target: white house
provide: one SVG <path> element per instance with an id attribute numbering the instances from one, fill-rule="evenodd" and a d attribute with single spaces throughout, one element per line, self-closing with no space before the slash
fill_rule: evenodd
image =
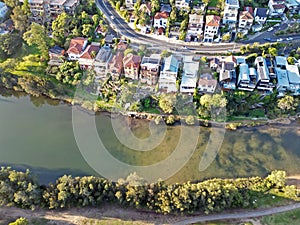
<path id="1" fill-rule="evenodd" d="M 177 92 L 176 82 L 179 68 L 179 62 L 176 58 L 176 57 L 172 55 L 168 57 L 167 57 L 164 62 L 162 66 L 162 69 L 160 73 L 159 82 L 158 80 L 159 85 L 159 89 L 164 91 L 168 93 L 169 92 Z"/>
<path id="2" fill-rule="evenodd" d="M 193 60 L 193 56 L 184 56 L 183 61 L 183 70 L 181 83 L 180 88 L 180 92 L 183 93 L 189 94 L 193 94 L 197 85 L 198 73 L 199 65 L 199 61 L 195 61 Z"/>
<path id="3" fill-rule="evenodd" d="M 286 66 L 289 82 L 289 91 L 291 91 L 293 95 L 300 95 L 300 78 L 298 66 L 294 65 L 288 65 Z"/>
<path id="4" fill-rule="evenodd" d="M 269 8 L 269 14 L 272 16 L 279 16 L 283 14 L 286 6 L 285 5 L 286 1 L 284 0 L 269 0 L 268 6 Z"/>
<path id="5" fill-rule="evenodd" d="M 190 6 L 190 0 L 175 0 L 175 4 L 176 8 L 180 9 L 183 8 L 187 8 L 187 10 Z"/>
<path id="6" fill-rule="evenodd" d="M 223 20 L 222 19 L 223 24 L 228 24 L 232 26 L 230 27 L 235 27 L 236 23 L 237 23 L 237 19 L 239 6 L 239 1 L 237 0 L 226 0 L 225 3 L 224 11 Z"/>
<path id="7" fill-rule="evenodd" d="M 269 10 L 266 8 L 255 8 L 254 12 L 255 20 L 257 22 L 261 24 L 264 24 L 266 21 L 268 16 Z"/>
<path id="8" fill-rule="evenodd" d="M 204 35 L 204 42 L 212 42 L 214 38 L 214 36 L 218 34 L 220 23 L 220 18 L 219 16 L 211 15 L 207 15 L 206 17 L 206 21 Z"/>
<path id="9" fill-rule="evenodd" d="M 161 28 L 161 27 L 166 28 L 167 20 L 169 16 L 170 15 L 166 12 L 157 12 L 154 17 L 154 25 L 153 25 L 156 29 Z"/>
<path id="10" fill-rule="evenodd" d="M 250 76 L 250 70 L 248 64 L 244 63 L 243 63 L 239 65 L 239 74 L 237 83 L 238 89 L 243 90 L 249 91 L 253 91 L 255 89 L 256 85 L 256 76 Z"/>
<path id="11" fill-rule="evenodd" d="M 189 17 L 189 22 L 188 27 L 187 34 L 190 35 L 198 36 L 203 35 L 203 29 L 204 19 L 203 15 L 194 14 L 190 14 Z"/>
<path id="12" fill-rule="evenodd" d="M 2 20 L 6 15 L 8 11 L 8 8 L 5 3 L 1 2 L 0 3 L 0 20 Z"/>
<path id="13" fill-rule="evenodd" d="M 249 30 L 250 30 L 252 26 L 254 21 L 254 17 L 253 16 L 250 12 L 246 11 L 242 11 L 241 13 L 240 11 L 239 20 L 239 25 L 238 27 L 240 32 L 242 32 L 246 34 L 247 34 Z"/>
<path id="14" fill-rule="evenodd" d="M 274 87 L 274 85 L 271 81 L 270 76 L 270 72 L 266 64 L 266 59 L 261 56 L 260 56 L 255 59 L 255 64 L 257 72 L 257 89 L 260 90 L 272 91 Z"/>

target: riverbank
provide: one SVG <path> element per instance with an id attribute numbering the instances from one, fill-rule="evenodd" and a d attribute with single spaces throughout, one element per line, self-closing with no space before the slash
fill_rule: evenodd
<path id="1" fill-rule="evenodd" d="M 39 82 L 46 82 L 42 80 L 33 80 L 27 81 L 31 84 L 26 84 L 27 86 L 23 86 L 19 84 L 17 76 L 11 75 L 2 75 L 2 79 L 0 80 L 1 90 L 2 94 L 6 92 L 11 94 L 15 91 L 28 93 L 27 94 L 36 96 L 41 95 L 51 99 L 60 101 L 71 106 L 79 106 L 88 113 L 92 114 L 97 113 L 119 114 L 125 116 L 132 118 L 150 120 L 159 123 L 163 121 L 167 121 L 172 115 L 168 114 L 156 114 L 144 112 L 137 112 L 121 110 L 116 111 L 109 105 L 104 106 L 103 108 L 99 107 L 95 102 L 96 97 L 92 100 L 85 100 L 78 97 L 74 98 L 75 90 L 69 88 L 68 91 L 64 91 L 67 87 L 59 87 L 60 91 L 67 94 L 66 95 L 62 95 L 58 93 L 54 93 L 53 89 L 40 88 Z M 176 125 L 180 124 L 193 125 L 197 124 L 203 127 L 216 127 L 225 128 L 229 130 L 234 130 L 242 128 L 253 127 L 259 127 L 268 125 L 285 126 L 292 123 L 300 116 L 290 116 L 287 118 L 279 118 L 270 120 L 266 118 L 249 118 L 243 117 L 242 119 L 238 118 L 238 120 L 234 119 L 226 122 L 222 122 L 200 119 L 193 117 L 192 123 L 186 123 L 187 116 L 183 116 L 175 115 L 171 122 L 166 124 L 171 125 Z M 31 89 L 25 88 L 30 85 Z M 6 79 L 6 83 L 2 82 Z"/>

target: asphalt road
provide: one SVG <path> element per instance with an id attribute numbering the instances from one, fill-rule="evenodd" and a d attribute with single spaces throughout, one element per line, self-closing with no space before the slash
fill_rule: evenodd
<path id="1" fill-rule="evenodd" d="M 276 37 L 275 32 L 286 29 L 288 27 L 288 23 L 284 23 L 277 27 L 273 27 L 275 28 L 271 31 L 267 31 L 261 32 L 262 33 L 253 39 L 243 41 L 240 43 L 249 44 L 250 44 L 254 42 L 264 43 L 271 42 L 275 42 L 279 39 L 281 38 L 283 42 L 291 42 L 285 39 L 291 37 L 294 39 L 292 40 L 300 40 L 300 34 L 288 35 L 283 35 L 277 36 Z M 270 41 L 264 39 L 266 38 L 270 38 Z"/>
<path id="2" fill-rule="evenodd" d="M 267 209 L 260 209 L 248 212 L 244 211 L 243 212 L 231 213 L 227 213 L 219 214 L 204 216 L 196 216 L 189 219 L 183 220 L 185 221 L 180 221 L 174 224 L 175 225 L 184 225 L 202 222 L 233 219 L 244 219 L 253 218 L 270 215 L 289 211 L 300 208 L 300 203 L 296 203 L 298 204 L 295 204 Z"/>
<path id="3" fill-rule="evenodd" d="M 239 51 L 239 49 L 242 44 L 237 43 L 219 44 L 202 44 L 202 46 L 193 46 L 184 48 L 184 46 L 189 46 L 191 43 L 183 43 L 185 44 L 176 43 L 160 40 L 136 32 L 128 26 L 128 25 L 118 14 L 110 4 L 110 3 L 105 0 L 96 0 L 96 4 L 99 9 L 103 12 L 109 22 L 111 27 L 119 34 L 130 39 L 134 42 L 150 45 L 153 47 L 157 47 L 163 49 L 171 49 L 175 47 L 178 51 L 183 52 L 192 50 L 200 52 L 215 53 L 231 51 Z"/>

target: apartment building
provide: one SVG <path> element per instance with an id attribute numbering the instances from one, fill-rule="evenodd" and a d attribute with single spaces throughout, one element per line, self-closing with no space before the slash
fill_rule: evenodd
<path id="1" fill-rule="evenodd" d="M 179 61 L 173 54 L 165 59 L 163 65 L 162 64 L 162 69 L 160 73 L 159 82 L 158 80 L 160 90 L 168 93 L 171 92 L 177 92 L 177 89 L 176 84 L 179 67 Z"/>
<path id="2" fill-rule="evenodd" d="M 146 83 L 149 85 L 153 85 L 157 84 L 161 65 L 161 58 L 160 54 L 153 54 L 148 57 L 144 56 L 141 63 L 140 68 L 140 80 L 142 83 Z"/>
<path id="3" fill-rule="evenodd" d="M 65 12 L 71 15 L 75 13 L 75 10 L 79 3 L 79 0 L 29 0 L 29 5 L 31 13 L 30 18 L 31 20 L 40 24 L 43 24 L 47 22 L 52 22 L 59 15 L 63 12 Z"/>

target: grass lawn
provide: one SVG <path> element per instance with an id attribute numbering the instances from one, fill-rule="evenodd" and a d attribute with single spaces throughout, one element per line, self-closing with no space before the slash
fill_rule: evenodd
<path id="1" fill-rule="evenodd" d="M 299 225 L 300 223 L 300 209 L 299 209 L 288 212 L 268 216 L 264 216 L 261 221 L 263 225 Z"/>

